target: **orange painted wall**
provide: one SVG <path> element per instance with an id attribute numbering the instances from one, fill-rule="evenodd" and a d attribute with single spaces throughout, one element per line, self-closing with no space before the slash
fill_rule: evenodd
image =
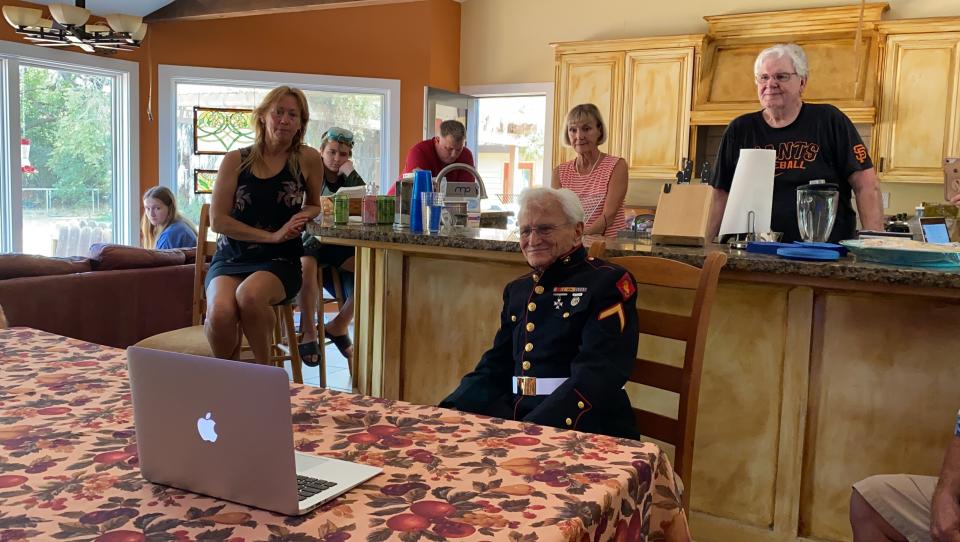
<path id="1" fill-rule="evenodd" d="M 452 0 L 418 0 L 404 3 L 197 21 L 172 21 L 151 25 L 145 45 L 135 52 L 119 54 L 115 57 L 140 62 L 140 159 L 141 191 L 159 182 L 158 123 L 147 119 L 146 107 L 149 91 L 147 65 L 148 52 L 154 79 L 153 112 L 157 111 L 156 71 L 159 64 L 397 79 L 401 81 L 400 140 L 400 168 L 407 149 L 422 138 L 423 86 L 428 85 L 455 91 L 459 88 L 460 5 Z M 21 41 L 7 24 L 0 24 L 0 40 Z M 17 0 L 5 0 L 5 4 L 31 5 Z"/>

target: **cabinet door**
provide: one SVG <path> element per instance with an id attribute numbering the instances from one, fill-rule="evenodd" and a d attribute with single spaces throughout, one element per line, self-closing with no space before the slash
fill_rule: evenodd
<path id="1" fill-rule="evenodd" d="M 880 178 L 885 181 L 942 182 L 942 159 L 947 156 L 957 156 L 960 152 L 960 107 L 958 103 L 960 87 L 960 31 L 928 34 L 894 35 L 888 36 L 884 64 L 880 121 L 877 131 L 877 150 L 874 159 L 878 166 Z"/>
<path id="2" fill-rule="evenodd" d="M 618 155 L 620 150 L 624 52 L 602 52 L 600 53 L 580 53 L 563 55 L 557 59 L 557 97 L 554 117 L 557 136 L 554 148 L 554 165 L 574 159 L 575 154 L 570 147 L 563 145 L 563 137 L 566 126 L 566 116 L 570 109 L 578 104 L 589 103 L 595 104 L 603 116 L 607 127 L 607 140 L 599 147 L 602 152 Z"/>
<path id="3" fill-rule="evenodd" d="M 626 92 L 623 125 L 623 156 L 627 163 L 630 179 L 639 178 L 669 180 L 673 177 L 688 151 L 692 87 L 694 48 L 683 48 L 634 51 L 626 54 Z"/>

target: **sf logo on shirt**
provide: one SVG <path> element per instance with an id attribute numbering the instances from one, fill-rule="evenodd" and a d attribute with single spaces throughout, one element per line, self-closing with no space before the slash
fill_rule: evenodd
<path id="1" fill-rule="evenodd" d="M 855 158 L 859 163 L 863 164 L 867 157 L 867 150 L 863 144 L 856 144 L 852 149 Z"/>

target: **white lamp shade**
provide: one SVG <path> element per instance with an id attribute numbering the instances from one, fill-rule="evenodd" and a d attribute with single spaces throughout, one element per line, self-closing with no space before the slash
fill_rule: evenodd
<path id="1" fill-rule="evenodd" d="M 138 16 L 119 14 L 111 14 L 106 16 L 107 24 L 116 32 L 131 34 L 135 33 L 138 30 L 142 23 L 142 17 Z"/>
<path id="2" fill-rule="evenodd" d="M 93 24 L 93 25 L 89 24 L 84 26 L 85 31 L 89 33 L 96 32 L 109 32 L 110 28 L 108 26 L 104 25 Z"/>
<path id="3" fill-rule="evenodd" d="M 3 6 L 2 10 L 4 17 L 10 25 L 15 27 L 32 26 L 37 25 L 41 18 L 42 14 L 42 10 L 38 9 L 27 8 L 11 6 Z"/>
<path id="4" fill-rule="evenodd" d="M 53 23 L 52 19 L 40 19 L 37 24 L 36 27 L 47 29 L 52 29 L 53 27 Z"/>
<path id="5" fill-rule="evenodd" d="M 131 34 L 131 39 L 138 41 L 142 41 L 147 33 L 147 29 L 148 25 L 145 23 L 141 23 L 139 28 Z"/>
<path id="6" fill-rule="evenodd" d="M 63 25 L 81 26 L 85 24 L 89 18 L 90 13 L 87 9 L 63 4 L 53 4 L 48 7 L 54 20 Z"/>

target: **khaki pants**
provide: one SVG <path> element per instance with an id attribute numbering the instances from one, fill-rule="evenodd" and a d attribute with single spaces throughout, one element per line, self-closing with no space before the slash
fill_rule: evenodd
<path id="1" fill-rule="evenodd" d="M 854 484 L 854 489 L 893 527 L 911 542 L 927 542 L 931 540 L 930 533 L 931 501 L 937 482 L 937 477 L 903 474 L 895 475 L 878 475 L 869 477 Z"/>

